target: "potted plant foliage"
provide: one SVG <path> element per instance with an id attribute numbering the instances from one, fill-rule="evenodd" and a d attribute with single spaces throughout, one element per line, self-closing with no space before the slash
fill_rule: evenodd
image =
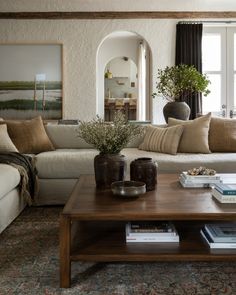
<path id="1" fill-rule="evenodd" d="M 129 123 L 121 112 L 115 112 L 114 121 L 110 123 L 105 121 L 98 116 L 94 119 L 87 122 L 81 120 L 78 132 L 79 137 L 95 147 L 101 153 L 95 157 L 94 162 L 96 184 L 98 188 L 109 188 L 112 182 L 117 181 L 124 180 L 125 172 L 125 157 L 119 153 L 133 139 L 142 134 L 143 128 L 139 125 Z"/>
<path id="2" fill-rule="evenodd" d="M 194 66 L 184 65 L 186 64 L 182 64 L 169 67 L 168 66 L 163 70 L 159 69 L 158 72 L 156 86 L 157 92 L 152 95 L 154 97 L 161 95 L 164 99 L 165 98 L 168 102 L 163 109 L 163 113 L 167 123 L 168 117 L 173 117 L 178 119 L 187 120 L 189 119 L 190 112 L 190 108 L 184 101 L 185 98 L 195 93 L 201 93 L 206 97 L 210 92 L 208 88 L 207 88 L 210 82 L 205 74 L 201 74 Z"/>

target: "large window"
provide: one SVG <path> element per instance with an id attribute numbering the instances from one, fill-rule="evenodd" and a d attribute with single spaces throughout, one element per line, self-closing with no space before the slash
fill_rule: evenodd
<path id="1" fill-rule="evenodd" d="M 203 113 L 211 112 L 217 115 L 227 117 L 233 117 L 236 107 L 236 35 L 236 27 L 204 27 L 202 46 L 203 58 L 203 72 L 207 74 L 211 82 L 210 87 L 211 93 L 207 97 L 203 97 Z"/>

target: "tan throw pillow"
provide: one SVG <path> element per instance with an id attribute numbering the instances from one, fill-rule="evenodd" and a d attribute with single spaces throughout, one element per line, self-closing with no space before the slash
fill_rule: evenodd
<path id="1" fill-rule="evenodd" d="M 5 124 L 1 125 L 0 126 L 0 152 L 18 152 L 17 148 L 16 147 L 13 143 L 11 139 L 8 134 L 7 129 L 7 125 Z"/>
<path id="2" fill-rule="evenodd" d="M 8 134 L 20 153 L 37 153 L 54 150 L 54 148 L 45 130 L 41 117 L 37 117 L 33 119 L 28 121 L 16 121 L 8 120 L 4 121 L 7 125 Z"/>
<path id="3" fill-rule="evenodd" d="M 184 127 L 183 135 L 182 136 L 179 145 L 178 152 L 189 153 L 210 153 L 209 145 L 208 140 L 209 128 L 211 117 L 211 113 L 208 114 L 200 117 L 193 120 L 185 121 L 172 118 L 168 118 L 168 126 L 183 125 Z"/>
<path id="4" fill-rule="evenodd" d="M 161 153 L 176 154 L 181 136 L 183 132 L 184 127 L 180 125 L 178 126 L 164 128 L 149 126 L 146 131 L 144 138 L 144 141 L 140 144 L 139 149 L 148 151 L 161 152 Z"/>
<path id="5" fill-rule="evenodd" d="M 212 152 L 236 152 L 236 120 L 234 119 L 226 119 L 222 118 L 212 117 L 210 124 L 209 135 L 209 147 Z"/>

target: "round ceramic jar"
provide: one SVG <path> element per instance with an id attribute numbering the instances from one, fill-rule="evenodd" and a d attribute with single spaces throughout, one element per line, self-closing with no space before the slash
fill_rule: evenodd
<path id="1" fill-rule="evenodd" d="M 152 160 L 152 158 L 148 158 L 144 157 L 142 158 L 138 158 L 131 162 L 130 167 L 130 180 L 135 181 L 141 181 L 145 183 L 146 183 L 146 191 L 149 191 L 154 190 L 157 182 L 157 163 Z"/>

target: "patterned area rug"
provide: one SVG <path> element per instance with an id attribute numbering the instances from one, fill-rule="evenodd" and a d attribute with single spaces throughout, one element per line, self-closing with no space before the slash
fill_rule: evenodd
<path id="1" fill-rule="evenodd" d="M 22 294 L 39 294 L 52 295 L 56 294 L 103 295 L 183 295 L 181 294 L 192 295 L 196 294 L 205 295 L 236 294 L 236 263 L 217 263 L 213 262 L 209 263 L 204 262 L 184 263 L 83 263 L 75 262 L 72 266 L 72 287 L 69 289 L 59 289 L 59 259 L 58 254 L 59 250 L 58 245 L 59 241 L 58 234 L 59 227 L 58 222 L 59 214 L 63 208 L 59 207 L 47 207 L 45 208 L 27 208 L 0 236 L 0 295 Z"/>

